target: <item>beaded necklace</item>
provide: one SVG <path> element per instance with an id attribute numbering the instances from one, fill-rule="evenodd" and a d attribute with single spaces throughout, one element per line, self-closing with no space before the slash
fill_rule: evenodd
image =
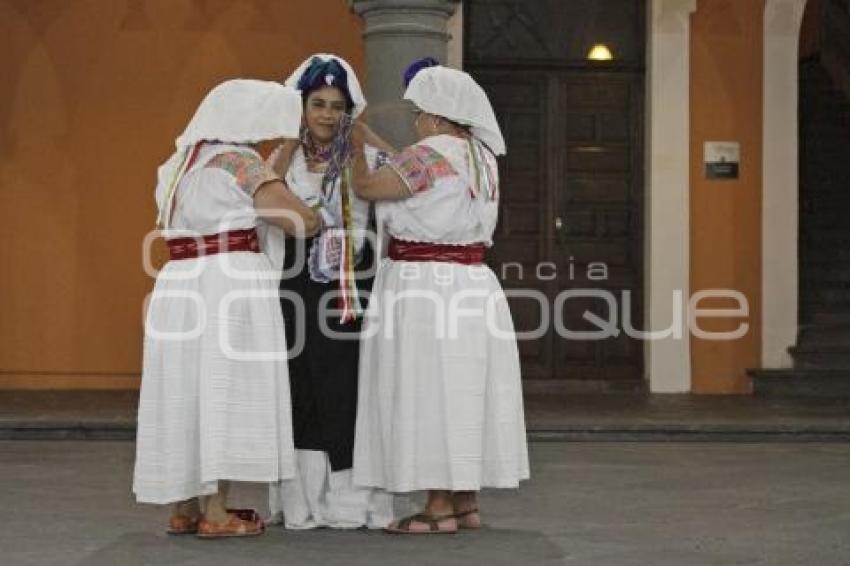
<path id="1" fill-rule="evenodd" d="M 301 142 L 304 149 L 305 159 L 309 168 L 313 169 L 317 169 L 321 166 L 325 165 L 330 161 L 333 148 L 333 142 L 322 144 L 316 141 L 305 127 L 301 132 Z"/>

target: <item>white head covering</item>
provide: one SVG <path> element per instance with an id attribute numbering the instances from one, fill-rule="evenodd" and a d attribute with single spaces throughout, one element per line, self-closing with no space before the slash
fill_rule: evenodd
<path id="1" fill-rule="evenodd" d="M 353 103 L 352 117 L 356 118 L 363 112 L 366 107 L 367 103 L 357 77 L 353 69 L 347 61 L 336 55 L 323 53 L 319 53 L 310 56 L 302 62 L 299 66 L 289 77 L 285 82 L 286 86 L 296 88 L 302 76 L 309 66 L 314 57 L 327 61 L 332 59 L 338 62 L 346 72 L 348 91 Z"/>
<path id="2" fill-rule="evenodd" d="M 302 100 L 299 92 L 275 82 L 245 79 L 227 80 L 213 88 L 203 100 L 183 133 L 176 140 L 177 151 L 159 168 L 157 193 L 162 195 L 158 225 L 166 227 L 170 219 L 175 189 L 192 164 L 192 155 L 197 152 L 198 143 L 204 141 L 226 142 L 231 144 L 252 143 L 280 138 L 298 138 L 302 111 Z"/>
<path id="3" fill-rule="evenodd" d="M 506 146 L 492 107 L 485 92 L 470 75 L 462 71 L 442 66 L 433 66 L 421 70 L 413 77 L 403 97 L 411 101 L 422 111 L 443 117 L 463 125 L 470 126 L 473 136 L 485 143 L 496 155 L 506 154 Z"/>
<path id="4" fill-rule="evenodd" d="M 276 82 L 247 79 L 236 79 L 223 82 L 211 90 L 203 100 L 183 133 L 176 140 L 177 148 L 184 148 L 200 141 L 217 141 L 235 143 L 252 143 L 279 138 L 298 138 L 302 109 L 301 96 L 295 89 L 283 86 Z"/>

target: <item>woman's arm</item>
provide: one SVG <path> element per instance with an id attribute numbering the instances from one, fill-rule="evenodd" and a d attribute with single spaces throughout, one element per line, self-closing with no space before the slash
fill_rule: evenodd
<path id="1" fill-rule="evenodd" d="M 273 153 L 269 159 L 269 164 L 280 178 L 284 179 L 290 167 L 294 154 L 300 143 L 297 139 L 286 139 Z"/>
<path id="2" fill-rule="evenodd" d="M 362 199 L 370 201 L 379 200 L 400 200 L 412 196 L 407 187 L 398 175 L 389 167 L 381 167 L 374 172 L 370 172 L 365 153 L 365 146 L 371 131 L 364 123 L 357 121 L 352 132 L 352 142 L 353 162 L 352 175 L 353 189 L 356 195 Z M 369 144 L 377 147 L 373 142 Z M 390 146 L 381 140 L 388 147 Z"/>
<path id="3" fill-rule="evenodd" d="M 370 173 L 367 165 L 365 153 L 362 147 L 355 147 L 354 152 L 353 177 L 353 191 L 362 199 L 371 201 L 378 200 L 400 200 L 408 198 L 412 195 L 405 184 L 394 170 L 386 166 L 379 168 L 375 173 Z"/>
<path id="4" fill-rule="evenodd" d="M 377 134 L 364 122 L 360 120 L 354 122 L 354 129 L 359 131 L 359 133 L 355 133 L 355 137 L 361 137 L 364 144 L 369 145 L 377 149 L 391 154 L 396 152 L 396 149 Z"/>
<path id="5" fill-rule="evenodd" d="M 287 234 L 297 236 L 310 236 L 315 234 L 321 229 L 321 221 L 319 216 L 314 210 L 307 206 L 289 190 L 282 181 L 276 180 L 262 184 L 254 194 L 254 206 L 260 218 L 269 223 L 279 227 Z"/>

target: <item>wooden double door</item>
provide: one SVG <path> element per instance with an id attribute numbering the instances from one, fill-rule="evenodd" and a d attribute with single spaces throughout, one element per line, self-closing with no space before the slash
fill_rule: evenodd
<path id="1" fill-rule="evenodd" d="M 643 77 L 641 73 L 483 66 L 468 68 L 489 94 L 507 142 L 508 154 L 500 159 L 501 191 L 500 220 L 488 261 L 505 286 L 518 332 L 524 379 L 617 380 L 640 380 L 643 371 L 643 342 L 629 336 L 625 327 L 643 328 Z"/>

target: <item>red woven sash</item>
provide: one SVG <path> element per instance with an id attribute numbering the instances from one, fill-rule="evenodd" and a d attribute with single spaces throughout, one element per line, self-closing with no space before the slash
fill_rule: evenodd
<path id="1" fill-rule="evenodd" d="M 484 262 L 485 248 L 484 244 L 460 245 L 454 245 L 427 243 L 409 242 L 392 238 L 389 244 L 388 254 L 390 259 L 400 261 L 425 261 L 458 263 L 469 265 L 480 264 Z"/>
<path id="2" fill-rule="evenodd" d="M 231 231 L 216 234 L 194 237 L 178 238 L 166 240 L 172 260 L 192 259 L 197 257 L 229 252 L 240 252 L 244 251 L 260 253 L 258 236 L 255 228 Z"/>

